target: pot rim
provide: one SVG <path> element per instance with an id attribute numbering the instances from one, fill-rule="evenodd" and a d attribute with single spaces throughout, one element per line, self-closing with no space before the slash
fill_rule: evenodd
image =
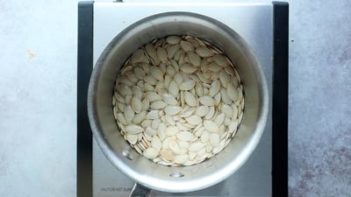
<path id="1" fill-rule="evenodd" d="M 156 14 L 142 19 L 134 23 L 126 28 L 117 35 L 112 40 L 103 51 L 95 65 L 89 83 L 87 103 L 89 122 L 95 139 L 105 155 L 120 171 L 137 182 L 152 189 L 168 192 L 188 192 L 203 189 L 218 183 L 227 178 L 240 168 L 247 160 L 256 147 L 261 138 L 265 127 L 269 109 L 269 98 L 266 80 L 260 64 L 251 51 L 250 48 L 240 36 L 232 29 L 220 22 L 207 16 L 189 12 L 163 12 L 165 13 Z M 128 165 L 116 156 L 111 146 L 104 137 L 101 128 L 97 115 L 97 107 L 95 94 L 97 89 L 98 84 L 97 82 L 100 77 L 103 66 L 112 49 L 125 37 L 129 35 L 132 31 L 148 22 L 156 20 L 171 18 L 178 17 L 189 18 L 204 21 L 216 28 L 222 29 L 228 36 L 237 38 L 238 42 L 244 45 L 244 49 L 256 65 L 255 73 L 258 79 L 256 80 L 262 83 L 258 86 L 261 97 L 262 106 L 258 113 L 258 117 L 255 130 L 253 134 L 257 137 L 252 137 L 245 146 L 245 148 L 238 156 L 238 157 L 220 168 L 209 176 L 205 176 L 200 180 L 193 179 L 180 182 L 178 178 L 177 181 L 161 180 L 157 177 L 145 176 L 135 171 L 132 167 Z"/>

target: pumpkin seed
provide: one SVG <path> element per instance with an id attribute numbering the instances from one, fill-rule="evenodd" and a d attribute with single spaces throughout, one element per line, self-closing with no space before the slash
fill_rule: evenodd
<path id="1" fill-rule="evenodd" d="M 193 107 L 197 105 L 197 101 L 194 95 L 189 92 L 184 92 L 184 99 L 186 104 Z"/>
<path id="2" fill-rule="evenodd" d="M 189 64 L 184 64 L 180 66 L 180 70 L 185 73 L 187 74 L 191 74 L 195 72 L 197 69 L 191 65 Z"/>
<path id="3" fill-rule="evenodd" d="M 187 53 L 190 63 L 196 67 L 199 67 L 201 63 L 201 58 L 195 53 L 191 51 L 192 52 L 188 52 L 188 55 Z"/>
<path id="4" fill-rule="evenodd" d="M 180 42 L 181 38 L 177 36 L 169 36 L 166 38 L 166 42 L 170 44 L 178 44 Z"/>
<path id="5" fill-rule="evenodd" d="M 204 125 L 206 129 L 207 130 L 211 132 L 218 132 L 219 130 L 218 125 L 213 121 L 209 120 L 205 120 L 204 123 Z"/>
<path id="6" fill-rule="evenodd" d="M 155 159 L 153 158 L 157 157 L 159 151 L 156 149 L 152 147 L 148 147 L 150 148 L 145 149 L 143 153 L 144 156 L 150 159 Z"/>
<path id="7" fill-rule="evenodd" d="M 201 57 L 209 57 L 213 55 L 213 51 L 212 51 L 206 47 L 200 47 L 195 50 L 197 54 Z"/>
<path id="8" fill-rule="evenodd" d="M 193 80 L 187 80 L 183 82 L 179 85 L 179 89 L 182 90 L 191 90 L 193 87 L 194 89 L 195 83 Z"/>
<path id="9" fill-rule="evenodd" d="M 189 42 L 187 41 L 180 41 L 180 45 L 182 49 L 186 52 L 191 51 L 195 50 L 194 49 L 193 45 Z"/>
<path id="10" fill-rule="evenodd" d="M 125 131 L 130 134 L 137 134 L 142 132 L 143 130 L 143 128 L 137 125 L 131 124 L 132 125 L 128 125 L 125 127 Z"/>

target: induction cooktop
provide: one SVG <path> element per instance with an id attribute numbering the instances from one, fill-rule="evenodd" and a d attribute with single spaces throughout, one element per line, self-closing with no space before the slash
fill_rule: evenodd
<path id="1" fill-rule="evenodd" d="M 150 196 L 187 196 L 191 197 L 210 196 L 258 196 L 287 196 L 287 137 L 288 79 L 288 4 L 278 2 L 268 3 L 195 2 L 191 3 L 173 2 L 175 3 L 129 2 L 116 1 L 92 2 L 79 2 L 78 11 L 78 87 L 77 99 L 78 105 L 77 132 L 78 136 L 77 159 L 77 197 L 121 197 L 128 196 L 133 186 L 134 182 L 109 162 L 93 139 L 87 115 L 87 90 L 92 69 L 104 48 L 121 31 L 133 23 L 145 17 L 160 13 L 172 11 L 181 11 L 197 13 L 211 17 L 222 22 L 238 33 L 246 42 L 252 50 L 262 67 L 268 83 L 270 99 L 270 109 L 268 121 L 262 139 L 248 161 L 236 172 L 224 181 L 214 186 L 196 192 L 171 194 L 158 191 L 152 191 Z"/>

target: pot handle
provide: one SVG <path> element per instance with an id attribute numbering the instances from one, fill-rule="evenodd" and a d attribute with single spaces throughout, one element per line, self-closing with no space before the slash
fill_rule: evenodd
<path id="1" fill-rule="evenodd" d="M 130 197 L 150 197 L 150 193 L 152 191 L 148 188 L 144 187 L 144 186 L 137 183 L 135 183 L 133 187 L 129 196 Z"/>

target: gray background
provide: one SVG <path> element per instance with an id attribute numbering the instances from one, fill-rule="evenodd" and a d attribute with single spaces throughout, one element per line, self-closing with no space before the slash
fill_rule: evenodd
<path id="1" fill-rule="evenodd" d="M 76 190 L 76 90 L 77 1 L 57 0 L 13 1 L 0 0 L 0 67 L 0 196 L 28 197 L 75 197 Z M 290 28 L 289 121 L 289 196 L 351 196 L 351 190 L 351 110 L 351 82 L 349 78 L 351 71 L 351 0 L 326 1 L 309 1 L 295 0 L 290 2 Z"/>

